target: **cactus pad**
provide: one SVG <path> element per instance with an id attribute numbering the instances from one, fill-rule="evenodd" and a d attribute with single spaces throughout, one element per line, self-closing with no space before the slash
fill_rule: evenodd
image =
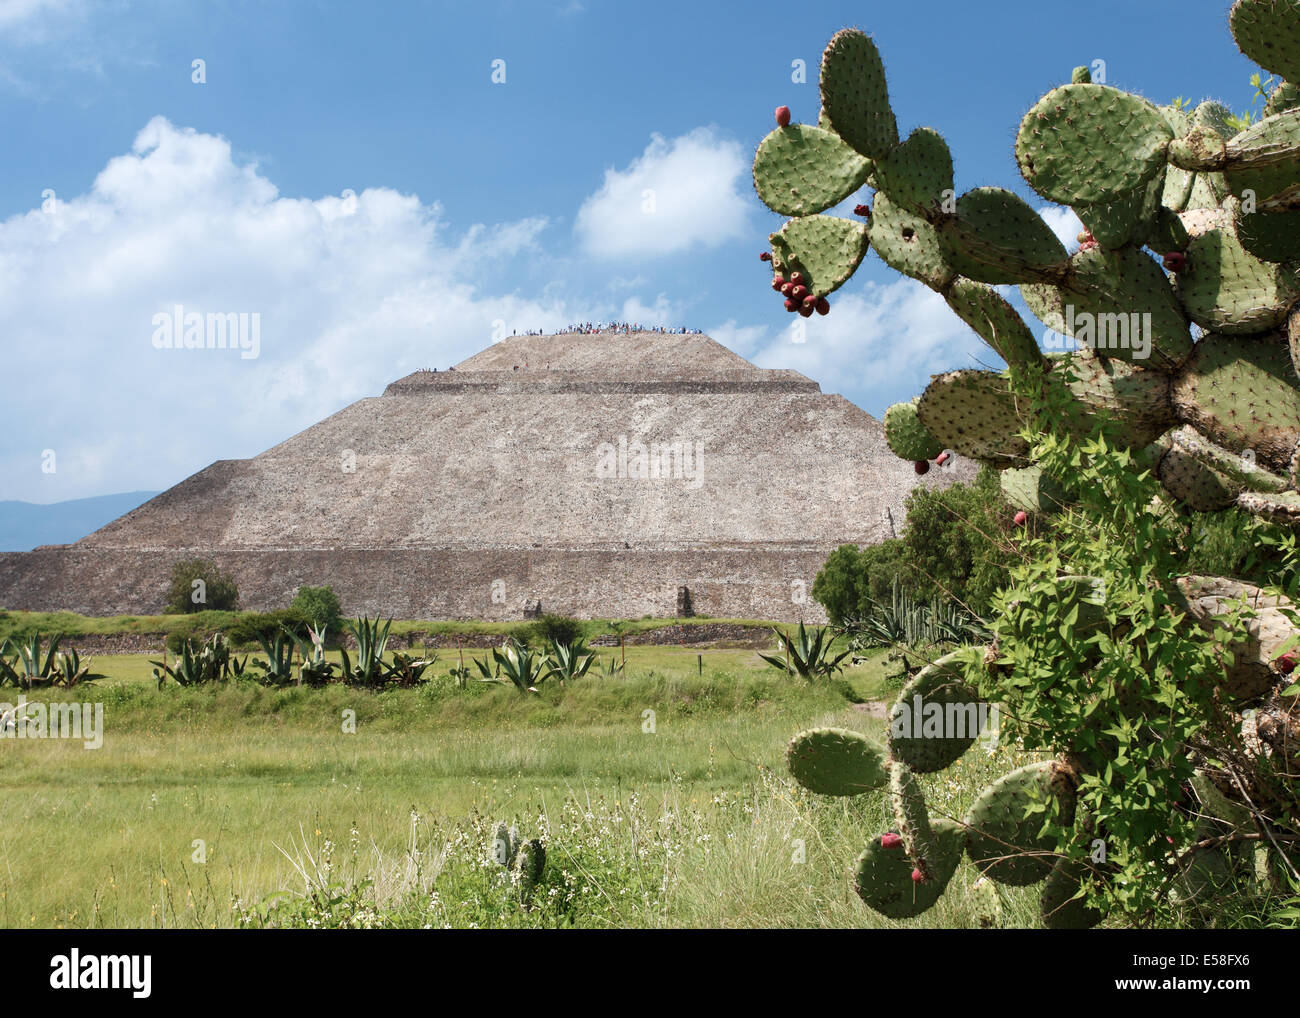
<path id="1" fill-rule="evenodd" d="M 879 52 L 871 39 L 860 31 L 847 29 L 834 34 L 823 54 L 820 83 L 823 108 L 836 133 L 861 154 L 873 160 L 883 159 L 898 143 L 897 123 L 890 105 L 884 68 Z"/>
<path id="2" fill-rule="evenodd" d="M 1215 444 L 1189 427 L 1184 427 L 1170 433 L 1170 437 L 1175 446 L 1230 478 L 1246 490 L 1275 493 L 1285 491 L 1289 486 L 1289 479 L 1274 474 L 1258 465 L 1251 456 L 1235 454 Z"/>
<path id="3" fill-rule="evenodd" d="M 985 877 L 981 877 L 972 884 L 967 893 L 968 908 L 974 920 L 974 928 L 991 929 L 1002 928 L 1004 924 L 1004 911 L 1000 893 L 995 882 Z"/>
<path id="4" fill-rule="evenodd" d="M 1039 466 L 1031 466 L 1024 468 L 1008 468 L 1000 472 L 1000 485 L 1007 502 L 1014 508 L 1033 513 L 1051 513 L 1059 511 L 1067 499 L 1063 488 L 1051 478 L 1045 475 Z"/>
<path id="5" fill-rule="evenodd" d="M 1100 912 L 1087 906 L 1082 898 L 1076 897 L 1081 887 L 1082 865 L 1076 862 L 1062 858 L 1056 861 L 1040 896 L 1040 913 L 1045 926 L 1050 929 L 1090 929 L 1104 918 Z"/>
<path id="6" fill-rule="evenodd" d="M 1182 308 L 1161 267 L 1143 251 L 1130 247 L 1107 253 L 1098 247 L 1077 252 L 1071 260 L 1071 273 L 1063 289 L 1064 331 L 1106 357 L 1143 362 L 1143 366 L 1172 370 L 1191 352 L 1193 343 Z"/>
<path id="7" fill-rule="evenodd" d="M 1244 199 L 1248 191 L 1252 194 L 1259 210 L 1279 208 L 1294 202 L 1300 191 L 1300 110 L 1295 108 L 1262 119 L 1228 141 L 1224 149 L 1225 167 L 1224 175 L 1229 192 Z"/>
<path id="8" fill-rule="evenodd" d="M 884 786 L 888 780 L 883 752 L 877 745 L 858 732 L 836 728 L 822 728 L 805 731 L 795 736 L 787 747 L 787 763 L 792 776 L 804 787 L 818 794 L 837 796 L 851 796 Z"/>
<path id="9" fill-rule="evenodd" d="M 865 904 L 886 917 L 896 919 L 913 918 L 928 910 L 943 893 L 960 862 L 966 836 L 963 826 L 948 820 L 938 820 L 932 826 L 935 848 L 930 863 L 930 871 L 925 881 L 912 881 L 913 862 L 901 844 L 888 848 L 883 847 L 879 837 L 873 839 L 858 858 L 855 867 L 855 888 Z"/>
<path id="10" fill-rule="evenodd" d="M 914 130 L 904 142 L 896 147 L 876 165 L 876 179 L 878 188 L 888 193 L 892 201 L 919 215 L 925 216 L 939 210 L 946 197 L 951 197 L 953 192 L 953 164 L 947 144 L 937 132 L 925 127 Z"/>
<path id="11" fill-rule="evenodd" d="M 1115 438 L 1128 448 L 1140 448 L 1153 441 L 1176 423 L 1171 398 L 1171 377 L 1162 373 L 1135 367 L 1124 361 L 1100 357 L 1087 350 L 1079 350 L 1060 360 L 1060 370 L 1069 374 L 1068 387 L 1085 408 L 1088 415 L 1103 417 L 1117 425 Z"/>
<path id="12" fill-rule="evenodd" d="M 920 421 L 917 411 L 918 398 L 910 402 L 893 405 L 887 409 L 884 419 L 886 440 L 892 452 L 899 458 L 916 461 L 933 459 L 942 451 L 942 447 Z"/>
<path id="13" fill-rule="evenodd" d="M 1282 81 L 1271 91 L 1263 112 L 1265 117 L 1289 110 L 1300 106 L 1300 87 L 1288 81 Z"/>
<path id="14" fill-rule="evenodd" d="M 1237 0 L 1230 11 L 1230 26 L 1233 37 L 1242 53 L 1268 71 L 1290 81 L 1300 81 L 1300 5 L 1293 0 Z"/>
<path id="15" fill-rule="evenodd" d="M 952 652 L 940 658 L 917 673 L 905 686 L 891 710 L 889 729 L 889 750 L 894 759 L 905 763 L 915 772 L 928 773 L 947 768 L 967 751 L 978 735 L 980 698 L 978 692 L 967 683 L 960 667 L 961 652 Z M 974 705 L 976 713 L 973 718 L 965 705 Z M 937 706 L 939 712 L 927 711 L 929 705 Z M 960 738 L 957 733 L 958 724 L 961 729 Z"/>
<path id="16" fill-rule="evenodd" d="M 1028 454 L 1028 444 L 1017 434 L 1022 426 L 1008 378 L 994 372 L 971 369 L 962 369 L 935 376 L 919 399 L 918 412 L 921 421 L 943 447 L 999 467 L 1016 465 Z"/>
<path id="17" fill-rule="evenodd" d="M 1068 257 L 1064 248 L 1042 217 L 1011 191 L 995 187 L 981 187 L 963 194 L 957 203 L 955 215 L 944 218 L 938 224 L 939 239 L 949 263 L 966 277 L 987 283 L 1017 283 L 1027 280 L 1058 278 L 1064 271 Z"/>
<path id="18" fill-rule="evenodd" d="M 1292 454 L 1300 437 L 1300 387 L 1286 339 L 1278 332 L 1266 337 L 1236 337 L 1210 333 L 1197 342 L 1195 351 L 1173 383 L 1173 403 L 1180 418 L 1217 444 L 1233 452 L 1252 448 L 1257 463 L 1280 474 L 1289 470 Z"/>
<path id="19" fill-rule="evenodd" d="M 895 821 L 907 852 L 916 868 L 928 875 L 930 871 L 929 859 L 934 855 L 935 843 L 925 799 L 915 775 L 905 763 L 895 760 L 890 763 L 890 800 Z"/>
<path id="20" fill-rule="evenodd" d="M 1300 293 L 1293 273 L 1277 265 L 1261 260 L 1247 251 L 1230 224 L 1208 230 L 1191 238 L 1187 251 L 1187 267 L 1177 275 L 1176 292 L 1188 316 L 1207 330 L 1226 333 L 1253 333 L 1274 328 L 1285 320 L 1289 307 Z"/>
<path id="21" fill-rule="evenodd" d="M 1103 249 L 1115 249 L 1131 243 L 1142 244 L 1153 229 L 1165 189 L 1165 169 L 1163 166 L 1147 184 L 1112 202 L 1081 206 L 1076 210 L 1080 220 Z"/>
<path id="22" fill-rule="evenodd" d="M 809 291 L 820 298 L 838 289 L 855 271 L 869 249 L 866 228 L 863 224 L 839 217 L 816 215 L 792 219 L 777 233 L 770 235 L 774 260 L 779 261 L 787 274 L 800 270 L 807 278 Z"/>
<path id="23" fill-rule="evenodd" d="M 990 878 L 1004 884 L 1018 886 L 1035 883 L 1049 876 L 1051 843 L 1039 833 L 1048 816 L 1044 811 L 1030 812 L 1032 805 L 1047 803 L 1053 795 L 1066 795 L 1067 784 L 1061 780 L 1062 770 L 1053 760 L 1024 766 L 1002 777 L 982 793 L 971 808 L 966 821 L 970 828 L 967 848 L 970 858 Z"/>
<path id="24" fill-rule="evenodd" d="M 1060 204 L 1083 205 L 1113 202 L 1146 185 L 1165 163 L 1165 150 L 1174 133 L 1158 109 L 1144 99 L 1106 86 L 1093 84 L 1069 84 L 1050 91 L 1023 118 L 1016 141 L 1016 157 L 1025 180 L 1041 195 Z"/>
<path id="25" fill-rule="evenodd" d="M 1010 365 L 1038 364 L 1042 362 L 1042 354 L 1037 341 L 1029 327 L 1010 303 L 991 287 L 968 279 L 959 278 L 943 293 L 950 308 L 979 334 L 991 348 Z"/>
<path id="26" fill-rule="evenodd" d="M 1161 457 L 1157 471 L 1157 478 L 1169 494 L 1195 511 L 1210 512 L 1222 510 L 1233 504 L 1243 488 L 1229 477 L 1182 448 L 1175 447 L 1170 449 Z"/>
<path id="27" fill-rule="evenodd" d="M 1300 262 L 1300 211 L 1266 212 L 1257 212 L 1249 214 L 1239 214 L 1236 224 L 1236 235 L 1243 248 L 1256 258 L 1264 262 Z"/>
<path id="28" fill-rule="evenodd" d="M 945 260 L 934 227 L 924 219 L 909 212 L 889 199 L 885 192 L 881 191 L 875 195 L 868 231 L 871 245 L 890 267 L 936 290 L 942 290 L 949 286 L 958 274 Z"/>
<path id="29" fill-rule="evenodd" d="M 1300 495 L 1295 491 L 1288 491 L 1283 493 L 1275 494 L 1244 492 L 1237 497 L 1237 507 L 1251 514 L 1282 524 L 1291 526 L 1300 525 Z"/>
<path id="30" fill-rule="evenodd" d="M 792 124 L 772 131 L 761 143 L 754 160 L 753 177 L 755 188 L 761 200 L 774 211 L 784 215 L 799 216 L 819 213 L 835 205 L 862 187 L 872 170 L 870 161 L 862 157 L 833 132 L 806 125 Z"/>

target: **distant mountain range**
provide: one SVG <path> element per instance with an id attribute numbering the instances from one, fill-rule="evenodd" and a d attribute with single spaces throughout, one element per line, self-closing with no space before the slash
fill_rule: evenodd
<path id="1" fill-rule="evenodd" d="M 28 551 L 40 545 L 72 543 L 149 500 L 159 493 L 143 491 L 108 495 L 44 504 L 38 504 L 19 501 L 0 501 L 0 551 Z"/>

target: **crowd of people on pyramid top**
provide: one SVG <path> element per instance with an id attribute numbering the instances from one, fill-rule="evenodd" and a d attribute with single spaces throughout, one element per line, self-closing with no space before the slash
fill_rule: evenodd
<path id="1" fill-rule="evenodd" d="M 684 327 L 677 328 L 643 325 L 639 323 L 615 322 L 585 322 L 572 324 L 552 334 L 590 334 L 608 332 L 619 333 L 648 332 L 664 334 L 701 334 L 701 330 Z M 548 334 L 544 329 L 524 331 L 523 336 L 539 336 Z"/>
<path id="2" fill-rule="evenodd" d="M 552 333 L 548 333 L 544 330 L 531 330 L 521 333 L 512 330 L 512 335 L 534 336 L 572 334 L 591 334 L 609 332 L 627 334 L 637 332 L 646 332 L 664 334 L 702 334 L 701 330 L 684 327 L 672 328 L 661 326 L 644 326 L 639 323 L 613 322 L 586 322 L 576 323 Z M 439 373 L 437 368 L 424 368 L 420 371 L 431 373 Z M 520 365 L 514 365 L 511 370 L 520 371 Z M 456 368 L 452 367 L 446 370 L 454 372 Z M 521 366 L 527 370 L 526 363 Z"/>

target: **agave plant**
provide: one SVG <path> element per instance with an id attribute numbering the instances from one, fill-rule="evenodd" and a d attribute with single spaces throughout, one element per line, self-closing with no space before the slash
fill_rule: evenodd
<path id="1" fill-rule="evenodd" d="M 596 654 L 587 648 L 583 640 L 579 639 L 570 643 L 552 641 L 549 648 L 546 677 L 556 679 L 562 686 L 567 681 L 575 680 L 585 676 L 596 660 Z"/>
<path id="2" fill-rule="evenodd" d="M 57 653 L 50 675 L 51 684 L 70 688 L 83 682 L 90 682 L 105 676 L 91 672 L 89 658 L 83 663 L 78 652 L 70 647 L 67 651 Z"/>
<path id="3" fill-rule="evenodd" d="M 828 627 L 814 627 L 810 635 L 801 620 L 796 639 L 778 628 L 773 628 L 779 645 L 785 654 L 785 658 L 763 653 L 759 654 L 769 665 L 791 674 L 796 674 L 810 682 L 820 678 L 829 678 L 844 667 L 843 661 L 851 652 L 847 650 L 832 657 L 834 637 Z"/>
<path id="4" fill-rule="evenodd" d="M 909 648 L 988 641 L 988 633 L 982 622 L 953 603 L 934 598 L 927 603 L 915 600 L 903 592 L 896 577 L 893 581 L 890 602 L 873 601 L 866 615 L 846 621 L 843 630 L 850 638 L 852 651 L 885 646 L 905 646 Z"/>
<path id="5" fill-rule="evenodd" d="M 387 667 L 386 678 L 400 686 L 413 686 L 419 684 L 423 679 L 424 673 L 436 662 L 436 652 L 432 657 L 416 658 L 399 653 L 394 653 L 392 663 Z"/>
<path id="6" fill-rule="evenodd" d="M 531 648 L 516 641 L 508 641 L 503 648 L 491 650 L 496 667 L 494 675 L 483 677 L 480 681 L 504 684 L 508 681 L 513 684 L 520 693 L 537 692 L 537 688 L 549 675 L 546 659 Z M 480 671 L 487 670 L 480 664 Z"/>
<path id="7" fill-rule="evenodd" d="M 57 650 L 61 637 L 56 635 L 51 639 L 48 649 L 43 648 L 43 639 L 39 633 L 34 633 L 24 641 L 8 640 L 0 650 L 0 684 L 11 684 L 29 689 L 38 686 L 51 684 Z M 3 654 L 13 653 L 15 657 L 8 661 L 3 660 Z"/>
<path id="8" fill-rule="evenodd" d="M 160 689 L 168 678 L 182 686 L 196 685 L 226 678 L 232 673 L 232 660 L 229 645 L 221 634 L 216 634 L 201 645 L 192 640 L 185 640 L 173 664 L 168 664 L 166 660 L 149 662 L 154 665 L 153 674 Z M 242 674 L 242 661 L 238 667 Z"/>
<path id="9" fill-rule="evenodd" d="M 328 682 L 333 676 L 335 665 L 326 659 L 324 651 L 324 641 L 326 633 L 326 626 L 309 626 L 310 639 L 295 636 L 300 655 L 299 681 L 312 685 L 319 685 Z"/>
<path id="10" fill-rule="evenodd" d="M 495 682 L 500 679 L 500 666 L 495 657 L 491 654 L 485 659 L 472 658 L 473 663 L 480 675 L 480 681 Z"/>
<path id="11" fill-rule="evenodd" d="M 345 620 L 344 627 L 356 642 L 357 661 L 354 665 L 345 648 L 341 650 L 343 679 L 345 683 L 367 686 L 378 686 L 384 683 L 387 671 L 383 658 L 385 652 L 392 620 L 371 619 L 367 616 L 354 620 Z"/>
<path id="12" fill-rule="evenodd" d="M 294 654 L 298 646 L 298 638 L 290 631 L 282 627 L 281 631 L 274 634 L 273 638 L 261 633 L 257 638 L 265 655 L 265 659 L 253 658 L 252 664 L 263 672 L 259 680 L 268 685 L 281 686 L 291 684 L 294 680 Z"/>

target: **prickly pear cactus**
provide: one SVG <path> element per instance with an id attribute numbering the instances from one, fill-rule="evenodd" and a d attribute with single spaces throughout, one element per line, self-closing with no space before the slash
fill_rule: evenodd
<path id="1" fill-rule="evenodd" d="M 977 795 L 963 818 L 931 816 L 918 776 L 949 768 L 978 743 L 997 736 L 997 718 L 973 684 L 975 676 L 1003 667 L 995 648 L 957 649 L 917 672 L 904 687 L 890 713 L 885 747 L 856 731 L 822 727 L 795 735 L 785 754 L 792 778 L 813 793 L 831 796 L 854 796 L 884 789 L 894 829 L 872 837 L 857 859 L 853 879 L 858 894 L 870 908 L 891 919 L 911 919 L 929 910 L 945 893 L 964 856 L 980 874 L 968 893 L 968 907 L 980 927 L 1002 924 L 1000 897 L 992 884 L 1008 887 L 1040 886 L 1040 917 L 1047 928 L 1088 928 L 1105 917 L 1087 904 L 1084 883 L 1111 879 L 1104 857 L 1089 861 L 1088 848 L 1106 840 L 1106 829 L 1077 806 L 1078 790 L 1086 774 L 1082 759 L 1067 745 L 1059 758 L 1039 760 L 1004 774 Z M 1286 707 L 1247 712 L 1274 688 L 1291 680 L 1294 605 L 1251 584 L 1221 578 L 1191 576 L 1176 582 L 1188 626 L 1222 630 L 1223 675 L 1217 693 L 1236 710 L 1235 722 L 1254 716 L 1257 740 L 1280 758 L 1300 760 L 1300 724 Z M 1240 826 L 1250 819 L 1212 764 L 1203 762 L 1188 790 L 1186 810 L 1204 822 Z M 1104 598 L 1095 579 L 1085 576 L 1060 576 L 1055 581 L 1059 599 L 1075 614 L 1078 634 L 1107 626 Z M 1196 853 L 1182 885 L 1199 895 L 1222 866 Z M 1061 845 L 1046 834 L 1049 816 L 1068 835 Z M 1234 606 L 1249 603 L 1253 612 L 1243 621 L 1232 614 Z"/>
<path id="2" fill-rule="evenodd" d="M 545 866 L 546 852 L 542 841 L 536 838 L 522 839 L 517 828 L 501 822 L 496 825 L 488 853 L 491 861 L 502 867 L 499 874 L 502 880 L 509 880 L 517 892 L 521 903 L 526 907 L 530 905 L 534 891 L 541 881 Z"/>
<path id="3" fill-rule="evenodd" d="M 1152 467 L 1173 501 L 1198 509 L 1239 508 L 1277 522 L 1300 524 L 1300 310 L 1300 87 L 1300 5 L 1293 0 L 1236 0 L 1229 21 L 1240 51 L 1280 79 L 1258 120 L 1243 128 L 1222 105 L 1166 106 L 1091 80 L 1086 67 L 1031 106 L 1016 134 L 1015 155 L 1024 181 L 1044 199 L 1072 207 L 1086 228 L 1069 252 L 1033 208 L 1011 191 L 986 186 L 955 195 L 951 153 L 940 134 L 921 126 L 903 138 L 891 107 L 883 62 L 872 39 L 856 29 L 838 32 L 824 51 L 820 81 L 822 108 L 817 125 L 781 125 L 761 143 L 754 165 L 755 190 L 770 209 L 793 218 L 770 237 L 773 284 L 792 313 L 829 312 L 827 297 L 846 282 L 874 249 L 888 265 L 936 290 L 1010 367 L 1060 373 L 1071 389 L 1080 428 L 1099 416 L 1113 423 L 1115 441 L 1134 450 L 1140 468 Z M 937 375 L 919 399 L 889 408 L 884 424 L 894 454 L 919 462 L 951 450 L 1012 473 L 1005 486 L 1014 503 L 1027 511 L 1048 511 L 1056 504 L 1040 479 L 1027 474 L 1029 446 L 1016 433 L 1032 421 L 1002 372 L 966 370 Z M 994 286 L 1016 284 L 1029 309 L 1048 326 L 1043 343 Z M 823 214 L 866 185 L 875 193 L 850 219 Z"/>
<path id="4" fill-rule="evenodd" d="M 931 908 L 946 890 L 965 855 L 982 872 L 974 905 L 981 926 L 1001 923 L 998 893 L 985 885 L 989 880 L 1013 887 L 1048 881 L 1043 900 L 1043 917 L 1049 926 L 1058 913 L 1092 916 L 1092 926 L 1101 916 L 1081 911 L 1073 899 L 1080 886 L 1077 879 L 1066 895 L 1061 880 L 1051 881 L 1058 859 L 1040 837 L 1045 807 L 1052 805 L 1071 817 L 1077 776 L 1066 764 L 1050 760 L 1017 769 L 985 789 L 964 819 L 932 818 L 911 762 L 930 770 L 953 763 L 974 743 L 969 731 L 952 738 L 924 738 L 911 722 L 899 721 L 912 709 L 917 688 L 935 693 L 940 709 L 955 702 L 954 692 L 970 693 L 963 687 L 934 682 L 947 673 L 941 667 L 922 683 L 924 672 L 904 691 L 894 709 L 887 751 L 860 733 L 839 729 L 816 729 L 795 735 L 787 749 L 787 761 L 795 779 L 814 792 L 831 795 L 855 795 L 886 786 L 897 829 L 872 838 L 855 862 L 854 885 L 865 904 L 890 919 L 914 918 Z M 917 746 L 928 742 L 933 748 L 919 756 Z"/>

